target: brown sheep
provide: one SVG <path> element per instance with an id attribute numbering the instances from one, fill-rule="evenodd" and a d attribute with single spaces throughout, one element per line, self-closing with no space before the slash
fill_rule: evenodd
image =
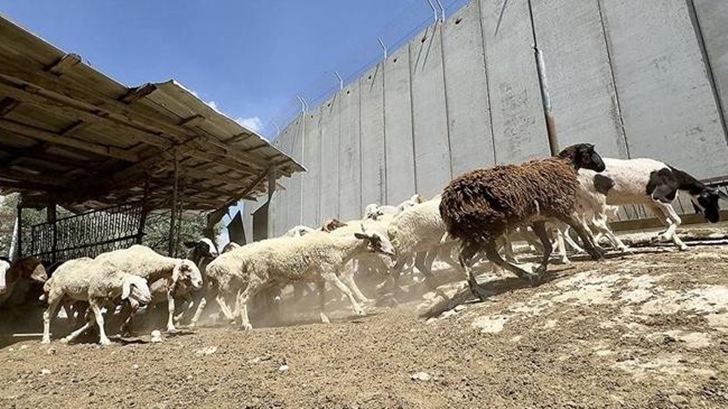
<path id="1" fill-rule="evenodd" d="M 604 169 L 603 161 L 591 144 L 577 144 L 564 149 L 557 157 L 532 161 L 518 165 L 505 165 L 471 171 L 462 175 L 450 182 L 443 192 L 439 209 L 450 236 L 460 240 L 462 245 L 459 261 L 467 273 L 471 292 L 483 300 L 488 295 L 476 282 L 471 269 L 474 256 L 483 249 L 490 261 L 525 279 L 538 280 L 545 271 L 552 249 L 546 233 L 545 219 L 556 218 L 568 224 L 580 235 L 592 257 L 599 258 L 600 254 L 581 226 L 572 216 L 576 200 L 576 191 L 578 183 L 576 170 L 580 168 L 592 169 L 598 172 Z M 540 265 L 533 274 L 503 260 L 497 252 L 496 240 L 513 229 L 524 224 L 530 224 L 544 246 L 544 256 Z"/>

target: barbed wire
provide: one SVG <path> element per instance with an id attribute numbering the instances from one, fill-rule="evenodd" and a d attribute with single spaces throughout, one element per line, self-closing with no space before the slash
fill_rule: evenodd
<path id="1" fill-rule="evenodd" d="M 324 71 L 321 75 L 307 83 L 298 93 L 290 96 L 273 117 L 266 120 L 261 133 L 270 140 L 274 140 L 302 111 L 302 107 L 298 97 L 303 97 L 308 109 L 314 109 L 331 97 L 339 90 L 340 86 L 338 76 L 342 77 L 344 85 L 349 85 L 383 60 L 384 54 L 378 39 L 382 42 L 390 52 L 395 52 L 413 39 L 416 35 L 434 22 L 433 10 L 429 3 L 439 10 L 439 4 L 443 6 L 444 13 L 436 12 L 439 17 L 447 17 L 466 5 L 470 0 L 411 0 L 408 5 L 396 14 L 389 22 L 379 29 L 374 37 L 365 39 L 334 67 L 330 70 Z"/>

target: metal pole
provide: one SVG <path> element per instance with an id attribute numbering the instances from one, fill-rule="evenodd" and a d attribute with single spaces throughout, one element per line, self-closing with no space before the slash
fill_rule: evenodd
<path id="1" fill-rule="evenodd" d="M 343 79 L 337 71 L 334 71 L 334 73 L 338 79 L 339 80 L 340 90 L 343 90 L 344 85 L 344 81 Z"/>
<path id="2" fill-rule="evenodd" d="M 533 39 L 534 42 L 532 46 L 534 53 L 538 78 L 540 87 L 548 140 L 551 154 L 555 156 L 559 150 L 555 126 L 546 76 L 545 71 L 545 65 L 542 54 L 538 46 L 534 19 L 531 0 L 528 0 L 529 13 Z"/>
<path id="3" fill-rule="evenodd" d="M 388 50 L 386 46 L 381 38 L 377 38 L 377 40 L 383 50 L 383 58 L 386 60 L 388 56 Z"/>
<path id="4" fill-rule="evenodd" d="M 149 183 L 149 178 L 147 174 L 146 176 L 144 187 L 144 192 L 140 212 L 140 216 L 139 223 L 136 240 L 136 244 L 142 244 L 143 239 L 146 220 L 148 212 L 148 207 Z"/>
<path id="5" fill-rule="evenodd" d="M 298 99 L 301 105 L 301 111 L 302 113 L 306 113 L 308 109 L 308 105 L 305 100 L 304 98 L 299 95 L 297 95 L 297 99 Z"/>
<path id="6" fill-rule="evenodd" d="M 445 21 L 445 9 L 442 4 L 441 0 L 435 0 L 438 7 L 441 11 L 440 21 L 443 22 Z"/>
<path id="7" fill-rule="evenodd" d="M 438 20 L 439 19 L 437 10 L 436 9 L 431 0 L 426 0 L 433 12 L 433 19 L 436 24 Z"/>

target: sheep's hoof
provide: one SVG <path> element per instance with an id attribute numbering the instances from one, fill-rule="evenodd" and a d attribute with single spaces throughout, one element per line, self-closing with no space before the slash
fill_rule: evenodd
<path id="1" fill-rule="evenodd" d="M 250 323 L 246 323 L 241 325 L 241 329 L 245 331 L 248 331 L 253 329 L 252 325 Z"/>
<path id="2" fill-rule="evenodd" d="M 689 251 L 689 247 L 683 243 L 681 246 L 679 246 L 680 251 Z"/>
<path id="3" fill-rule="evenodd" d="M 178 332 L 178 330 L 174 327 L 167 327 L 166 332 L 170 334 L 174 334 Z"/>
<path id="4" fill-rule="evenodd" d="M 473 296 L 477 298 L 481 301 L 485 301 L 490 295 L 487 291 L 478 285 L 470 285 L 470 290 Z"/>
<path id="5" fill-rule="evenodd" d="M 366 312 L 360 307 L 356 309 L 355 308 L 355 313 L 359 316 L 366 316 Z"/>
<path id="6" fill-rule="evenodd" d="M 106 346 L 113 344 L 112 343 L 108 338 L 104 338 L 99 341 L 100 346 L 101 345 Z"/>
<path id="7" fill-rule="evenodd" d="M 329 324 L 330 322 L 327 316 L 323 313 L 321 313 L 320 316 L 321 322 L 324 324 Z"/>
<path id="8" fill-rule="evenodd" d="M 71 341 L 66 337 L 65 337 L 61 339 L 60 340 L 59 342 L 63 344 L 67 344 Z"/>
<path id="9" fill-rule="evenodd" d="M 42 338 L 41 344 L 50 344 L 51 342 L 49 338 L 44 338 L 43 340 Z"/>

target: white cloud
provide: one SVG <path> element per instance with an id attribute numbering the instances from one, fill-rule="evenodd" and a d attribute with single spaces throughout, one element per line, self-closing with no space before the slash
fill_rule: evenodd
<path id="1" fill-rule="evenodd" d="M 259 117 L 255 116 L 254 117 L 244 118 L 237 118 L 236 121 L 243 126 L 259 134 L 260 134 L 263 129 L 263 125 L 262 121 Z"/>

